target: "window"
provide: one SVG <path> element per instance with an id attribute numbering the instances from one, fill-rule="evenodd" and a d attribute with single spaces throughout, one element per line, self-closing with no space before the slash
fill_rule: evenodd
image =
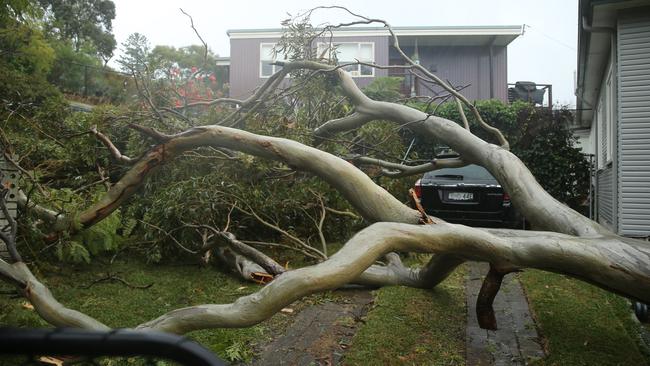
<path id="1" fill-rule="evenodd" d="M 599 140 L 599 159 L 598 167 L 603 168 L 612 160 L 614 152 L 615 125 L 616 117 L 616 112 L 614 103 L 615 93 L 612 80 L 612 71 L 610 70 L 607 75 L 607 77 L 600 94 L 596 111 L 596 119 L 598 128 Z"/>
<path id="2" fill-rule="evenodd" d="M 339 43 L 318 43 L 318 55 L 330 59 L 335 57 L 338 64 L 350 64 L 358 61 L 368 63 L 374 63 L 374 43 L 370 42 L 343 42 Z M 370 77 L 374 76 L 374 68 L 366 65 L 356 64 L 343 67 L 347 71 L 354 77 Z"/>
<path id="3" fill-rule="evenodd" d="M 272 65 L 273 62 L 280 60 L 280 61 L 289 59 L 284 53 L 274 51 L 275 43 L 260 43 L 260 77 L 265 78 L 269 77 L 281 69 L 282 67 L 278 65 Z"/>
<path id="4" fill-rule="evenodd" d="M 613 156 L 614 151 L 614 138 L 616 137 L 615 130 L 616 112 L 614 103 L 615 91 L 613 87 L 612 80 L 612 71 L 611 68 L 606 82 L 606 88 L 607 92 L 605 97 L 606 99 L 606 112 L 608 135 L 607 148 L 607 152 L 606 161 L 611 161 Z"/>
<path id="5" fill-rule="evenodd" d="M 607 121 L 604 104 L 604 98 L 601 97 L 599 101 L 598 106 L 596 110 L 596 117 L 598 129 L 599 139 L 599 143 L 598 168 L 604 168 L 608 160 L 608 138 L 609 140 Z"/>

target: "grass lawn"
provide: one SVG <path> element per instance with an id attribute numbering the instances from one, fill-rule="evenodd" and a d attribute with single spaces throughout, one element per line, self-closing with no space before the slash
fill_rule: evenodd
<path id="1" fill-rule="evenodd" d="M 465 365 L 465 332 L 466 312 L 464 282 L 466 270 L 462 267 L 449 278 L 433 290 L 425 290 L 402 287 L 386 287 L 375 291 L 375 304 L 368 314 L 364 325 L 361 326 L 345 356 L 345 365 L 388 365 L 397 364 L 420 365 Z"/>
<path id="2" fill-rule="evenodd" d="M 203 268 L 191 265 L 148 264 L 133 260 L 105 265 L 96 260 L 90 265 L 66 266 L 61 268 L 43 264 L 38 272 L 31 266 L 35 273 L 52 291 L 57 299 L 71 308 L 84 312 L 113 327 L 132 327 L 176 308 L 205 303 L 226 303 L 259 289 L 255 284 L 244 284 L 213 268 Z M 465 308 L 464 279 L 465 272 L 460 269 L 435 290 L 423 290 L 399 287 L 388 287 L 375 291 L 376 301 L 359 333 L 354 340 L 345 362 L 352 365 L 381 364 L 433 364 L 456 365 L 464 364 Z M 268 321 L 247 329 L 217 329 L 192 332 L 188 335 L 227 360 L 251 360 L 253 344 L 264 342 L 269 336 L 270 331 L 281 331 L 286 322 L 286 315 L 278 314 Z M 0 326 L 33 327 L 50 327 L 27 304 L 24 299 L 0 295 Z M 154 284 L 149 289 L 134 289 L 117 282 L 99 282 L 88 289 L 84 287 L 96 280 L 105 277 L 109 271 L 134 285 Z M 311 296 L 291 306 L 298 310 L 323 297 L 332 296 L 326 293 Z M 0 290 L 4 292 L 14 290 L 8 285 L 0 283 Z"/>
<path id="3" fill-rule="evenodd" d="M 94 317 L 112 327 L 132 327 L 176 308 L 207 303 L 228 303 L 243 295 L 256 291 L 259 287 L 253 284 L 244 284 L 213 268 L 203 268 L 192 265 L 153 265 L 132 261 L 128 263 L 121 262 L 110 265 L 101 265 L 97 260 L 90 265 L 60 268 L 49 267 L 35 274 L 46 283 L 59 301 L 70 307 Z M 264 323 L 250 328 L 240 329 L 219 329 L 196 331 L 187 335 L 218 354 L 223 359 L 247 359 L 251 357 L 249 349 L 251 344 L 264 337 L 265 328 Z M 8 295 L 0 295 L 0 326 L 31 327 L 50 327 L 34 311 L 29 309 L 24 299 L 10 299 Z M 82 288 L 93 281 L 106 276 L 108 270 L 134 285 L 154 284 L 149 289 L 132 289 L 120 283 L 106 282 L 97 283 L 89 289 Z M 0 290 L 13 290 L 10 286 L 0 282 Z"/>
<path id="4" fill-rule="evenodd" d="M 176 308 L 205 303 L 227 303 L 259 289 L 257 285 L 243 283 L 215 269 L 191 265 L 147 264 L 133 260 L 105 266 L 96 260 L 92 265 L 57 267 L 42 264 L 37 275 L 50 287 L 57 299 L 68 306 L 86 313 L 113 327 L 132 327 Z M 465 365 L 465 335 L 466 311 L 464 283 L 466 270 L 462 267 L 436 289 L 424 290 L 401 287 L 386 287 L 374 291 L 375 301 L 345 355 L 345 365 L 379 365 L 400 364 Z M 537 365 L 650 365 L 649 358 L 638 342 L 639 326 L 632 319 L 627 300 L 590 285 L 561 275 L 530 270 L 518 275 L 527 294 L 541 333 L 547 341 L 546 348 L 549 355 Z M 240 329 L 218 329 L 193 332 L 188 335 L 227 360 L 251 360 L 253 345 L 267 341 L 271 330 L 280 331 L 287 320 L 286 314 L 279 314 L 255 327 Z M 21 298 L 13 299 L 6 295 L 0 295 L 0 326 L 48 327 Z M 87 289 L 83 287 L 105 276 L 109 271 L 134 285 L 154 284 L 149 289 L 134 289 L 117 282 L 100 282 Z M 310 296 L 293 305 L 297 310 L 328 294 Z M 0 282 L 0 291 L 7 292 L 14 288 Z M 421 256 L 410 262 L 419 264 L 427 259 Z"/>
<path id="5" fill-rule="evenodd" d="M 560 275 L 534 270 L 527 270 L 519 277 L 525 289 L 540 331 L 547 341 L 548 357 L 537 364 L 542 365 L 648 365 L 650 360 L 639 342 L 639 324 L 632 320 L 630 307 L 625 299 L 583 282 Z"/>

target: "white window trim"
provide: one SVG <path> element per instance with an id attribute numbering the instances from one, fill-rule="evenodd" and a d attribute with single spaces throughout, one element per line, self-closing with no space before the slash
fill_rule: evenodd
<path id="1" fill-rule="evenodd" d="M 317 47 L 317 52 L 321 53 L 320 52 L 321 47 L 326 48 L 332 47 L 333 45 L 348 44 L 357 44 L 359 49 L 363 45 L 370 45 L 371 47 L 372 61 L 368 62 L 375 64 L 375 42 L 337 42 L 331 41 L 333 42 L 318 42 Z M 371 68 L 372 72 L 371 75 L 361 75 L 360 72 L 361 65 L 357 63 L 358 71 L 357 75 L 350 73 L 353 78 L 371 78 L 375 77 L 375 68 L 373 67 Z"/>
<path id="2" fill-rule="evenodd" d="M 606 139 L 606 136 L 603 136 L 603 131 L 605 131 L 604 125 L 606 122 L 602 111 L 603 109 L 602 97 L 598 99 L 598 103 L 594 111 L 594 115 L 596 123 L 596 131 L 597 135 L 596 148 L 595 147 L 596 152 L 598 169 L 602 169 L 606 167 L 606 162 L 604 156 L 606 154 L 603 150 L 603 146 L 607 145 L 603 143 L 603 139 Z"/>
<path id="3" fill-rule="evenodd" d="M 602 82 L 597 104 L 594 110 L 598 138 L 596 148 L 598 164 L 598 169 L 604 169 L 610 165 L 613 161 L 615 153 L 614 149 L 615 129 L 615 122 L 617 118 L 617 114 L 615 110 L 615 92 L 613 71 L 611 65 L 606 70 L 604 78 Z"/>
<path id="4" fill-rule="evenodd" d="M 605 103 L 606 103 L 608 138 L 607 143 L 607 154 L 606 165 L 613 161 L 614 151 L 614 140 L 615 134 L 614 125 L 616 114 L 614 110 L 614 89 L 612 68 L 610 67 L 609 73 L 608 73 L 606 78 L 605 85 L 607 90 Z"/>
<path id="5" fill-rule="evenodd" d="M 264 42 L 259 44 L 259 59 L 258 63 L 259 73 L 259 77 L 264 79 L 269 78 L 274 74 L 281 69 L 281 66 L 276 65 L 272 65 L 273 69 L 271 75 L 263 75 L 262 69 L 262 61 L 264 61 L 262 58 L 262 50 L 264 46 L 270 46 L 274 49 L 276 47 L 277 43 L 271 42 Z M 276 54 L 273 60 L 271 60 L 272 62 L 277 61 Z"/>

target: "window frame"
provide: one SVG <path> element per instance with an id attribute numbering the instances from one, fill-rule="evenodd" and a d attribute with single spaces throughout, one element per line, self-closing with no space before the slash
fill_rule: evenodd
<path id="1" fill-rule="evenodd" d="M 614 150 L 614 141 L 616 132 L 614 123 L 617 118 L 615 107 L 615 101 L 614 78 L 613 71 L 610 67 L 605 74 L 605 77 L 603 81 L 594 115 L 595 115 L 597 132 L 599 136 L 597 143 L 596 150 L 598 157 L 598 169 L 604 169 L 613 163 L 615 151 Z"/>
<path id="2" fill-rule="evenodd" d="M 320 54 L 327 48 L 330 48 L 330 50 L 325 58 L 330 59 L 332 47 L 344 44 L 357 44 L 357 57 L 360 53 L 362 45 L 371 45 L 371 50 L 372 60 L 365 60 L 357 59 L 361 62 L 371 63 L 374 64 L 376 56 L 375 51 L 375 42 L 367 41 L 352 41 L 338 42 L 333 41 L 329 42 L 318 42 L 317 47 L 317 53 Z M 364 66 L 360 64 L 356 64 L 357 70 L 351 72 L 346 70 L 346 71 L 350 73 L 353 78 L 371 78 L 375 77 L 375 68 L 371 67 L 371 75 L 361 75 L 361 67 Z"/>
<path id="3" fill-rule="evenodd" d="M 606 79 L 605 86 L 606 84 L 605 90 L 606 89 L 605 101 L 607 125 L 608 137 L 607 144 L 606 165 L 613 161 L 614 149 L 615 128 L 614 120 L 616 116 L 616 112 L 614 109 L 614 95 L 613 74 L 611 68 L 610 69 Z"/>
<path id="4" fill-rule="evenodd" d="M 261 42 L 259 45 L 259 60 L 258 64 L 259 72 L 259 77 L 263 79 L 269 78 L 277 72 L 282 68 L 282 66 L 276 65 L 271 65 L 272 71 L 270 75 L 263 75 L 263 62 L 274 62 L 278 60 L 277 56 L 281 54 L 277 53 L 275 54 L 273 59 L 270 60 L 262 58 L 263 54 L 262 49 L 266 46 L 271 46 L 271 50 L 275 48 L 278 42 Z"/>
<path id="5" fill-rule="evenodd" d="M 607 141 L 607 132 L 606 117 L 604 113 L 604 98 L 599 98 L 598 104 L 594 111 L 596 123 L 596 127 L 598 136 L 596 148 L 597 150 L 598 169 L 604 169 L 607 164 L 607 154 L 606 150 L 608 146 Z"/>

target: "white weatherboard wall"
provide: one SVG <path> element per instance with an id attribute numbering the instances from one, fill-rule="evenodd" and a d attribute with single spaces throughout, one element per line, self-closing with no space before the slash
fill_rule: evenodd
<path id="1" fill-rule="evenodd" d="M 618 212 L 619 223 L 618 229 L 621 234 L 632 236 L 650 236 L 650 11 L 645 13 L 620 17 L 618 25 L 618 130 Z"/>
<path id="2" fill-rule="evenodd" d="M 612 173 L 613 175 L 613 168 L 609 167 L 597 172 L 597 185 L 598 189 L 597 196 L 598 218 L 598 222 L 606 226 L 611 230 L 616 231 L 615 222 L 616 217 L 614 215 L 615 210 L 613 198 L 614 196 L 613 192 L 614 190 Z"/>

